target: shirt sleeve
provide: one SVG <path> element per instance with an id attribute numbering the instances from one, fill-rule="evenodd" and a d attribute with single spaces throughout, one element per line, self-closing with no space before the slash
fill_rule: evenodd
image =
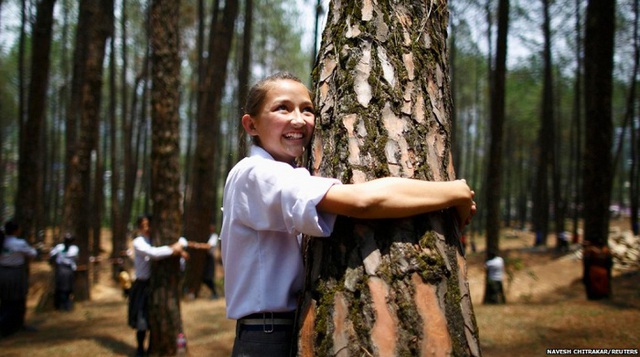
<path id="1" fill-rule="evenodd" d="M 21 244 L 17 247 L 17 251 L 19 251 L 26 256 L 28 256 L 32 258 L 36 256 L 38 254 L 37 253 L 36 249 L 32 247 L 27 243 L 23 240 L 21 240 Z"/>
<path id="2" fill-rule="evenodd" d="M 171 256 L 173 253 L 173 249 L 170 247 L 165 245 L 165 246 L 156 247 L 152 246 L 142 237 L 137 237 L 139 238 L 134 239 L 133 244 L 136 254 L 139 254 L 144 257 L 147 257 L 152 260 L 159 260 Z"/>
<path id="3" fill-rule="evenodd" d="M 328 236 L 331 232 L 336 219 L 336 215 L 317 211 L 316 207 L 326 194 L 330 187 L 341 182 L 335 179 L 311 176 L 307 170 L 302 168 L 293 168 L 286 164 L 267 160 L 255 166 L 247 173 L 245 184 L 242 188 L 239 201 L 247 214 L 240 215 L 246 219 L 245 224 L 256 230 L 269 230 L 284 231 L 295 234 L 301 233 L 316 236 Z"/>

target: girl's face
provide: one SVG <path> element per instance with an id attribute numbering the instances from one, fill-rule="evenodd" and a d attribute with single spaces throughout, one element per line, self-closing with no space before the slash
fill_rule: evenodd
<path id="1" fill-rule="evenodd" d="M 242 121 L 244 128 L 250 135 L 258 137 L 260 146 L 273 156 L 275 160 L 293 164 L 296 158 L 302 155 L 311 138 L 315 121 L 314 108 L 307 89 L 303 84 L 292 80 L 277 80 L 271 84 L 265 97 L 260 111 L 256 118 L 247 114 L 243 116 Z"/>
<path id="2" fill-rule="evenodd" d="M 149 236 L 150 230 L 150 223 L 148 219 L 147 218 L 143 218 L 140 223 L 139 226 L 140 234 L 144 236 Z"/>

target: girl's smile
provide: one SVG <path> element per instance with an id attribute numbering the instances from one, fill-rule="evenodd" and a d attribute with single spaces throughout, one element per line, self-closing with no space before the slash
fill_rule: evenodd
<path id="1" fill-rule="evenodd" d="M 311 139 L 315 120 L 314 108 L 307 88 L 301 83 L 292 80 L 282 79 L 271 84 L 265 97 L 259 114 L 255 117 L 245 114 L 242 119 L 243 126 L 250 135 L 258 138 L 258 144 L 277 160 L 289 163 L 293 162 L 304 153 L 304 149 Z"/>

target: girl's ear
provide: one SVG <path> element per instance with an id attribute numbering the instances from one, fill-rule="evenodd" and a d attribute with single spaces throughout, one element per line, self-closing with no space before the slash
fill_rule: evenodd
<path id="1" fill-rule="evenodd" d="M 253 120 L 250 115 L 246 114 L 242 117 L 241 121 L 244 128 L 247 133 L 252 136 L 256 136 L 258 135 Z"/>

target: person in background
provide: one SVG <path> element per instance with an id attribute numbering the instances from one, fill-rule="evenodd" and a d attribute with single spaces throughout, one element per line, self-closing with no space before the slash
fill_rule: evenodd
<path id="1" fill-rule="evenodd" d="M 136 339 L 137 345 L 136 356 L 142 356 L 146 353 L 145 346 L 145 341 L 147 333 L 149 329 L 149 318 L 148 301 L 150 293 L 149 279 L 152 273 L 152 269 L 151 261 L 165 259 L 172 256 L 180 256 L 184 258 L 188 258 L 187 254 L 183 249 L 187 247 L 181 242 L 177 242 L 171 245 L 167 245 L 156 247 L 151 245 L 151 216 L 146 215 L 138 218 L 137 223 L 139 234 L 133 241 L 134 256 L 134 265 L 136 277 L 130 291 L 128 311 L 128 324 L 131 328 L 136 329 Z"/>
<path id="2" fill-rule="evenodd" d="M 506 300 L 503 287 L 503 281 L 505 270 L 505 266 L 503 258 L 492 252 L 489 252 L 485 263 L 485 267 L 487 272 L 486 288 L 484 300 L 484 304 L 502 304 L 506 303 Z"/>
<path id="3" fill-rule="evenodd" d="M 18 237 L 22 234 L 20 225 L 11 219 L 4 224 L 4 233 L 0 238 L 0 246 L 2 249 L 0 255 L 0 336 L 7 336 L 12 334 L 24 327 L 24 323 L 26 312 L 26 302 L 28 290 L 28 273 L 27 266 L 28 260 L 36 257 L 37 253 L 36 249 L 32 247 L 23 239 Z"/>
<path id="4" fill-rule="evenodd" d="M 433 182 L 404 178 L 388 177 L 357 184 L 343 184 L 337 179 L 311 176 L 308 170 L 296 167 L 296 161 L 301 157 L 310 141 L 315 123 L 315 110 L 308 89 L 299 79 L 288 73 L 278 73 L 259 82 L 250 89 L 241 122 L 246 132 L 254 138 L 250 156 L 241 160 L 230 172 L 225 183 L 223 203 L 224 213 L 221 234 L 223 264 L 225 273 L 225 293 L 228 318 L 237 320 L 236 333 L 232 356 L 289 356 L 293 349 L 295 336 L 293 324 L 298 303 L 298 295 L 303 288 L 304 270 L 299 238 L 302 233 L 318 237 L 325 237 L 331 234 L 337 215 L 366 219 L 407 217 L 453 207 L 457 210 L 462 229 L 470 220 L 476 210 L 473 192 L 464 180 Z"/>
<path id="5" fill-rule="evenodd" d="M 589 241 L 583 241 L 583 282 L 585 286 L 587 298 L 590 300 L 596 300 L 609 298 L 611 294 L 611 284 L 613 261 L 611 251 L 607 245 L 598 245 L 594 244 Z"/>
<path id="6" fill-rule="evenodd" d="M 64 235 L 63 242 L 55 246 L 49 253 L 50 258 L 49 261 L 55 266 L 55 287 L 54 306 L 56 310 L 70 311 L 72 307 L 71 295 L 73 291 L 75 279 L 75 272 L 77 268 L 77 261 L 79 253 L 79 248 L 74 243 L 76 238 L 68 233 Z"/>
<path id="7" fill-rule="evenodd" d="M 219 237 L 216 231 L 216 225 L 212 223 L 210 226 L 210 236 L 208 242 L 208 251 L 206 257 L 203 274 L 202 282 L 210 289 L 211 293 L 211 299 L 217 299 L 218 296 L 215 285 L 215 256 L 216 250 L 218 246 Z"/>

